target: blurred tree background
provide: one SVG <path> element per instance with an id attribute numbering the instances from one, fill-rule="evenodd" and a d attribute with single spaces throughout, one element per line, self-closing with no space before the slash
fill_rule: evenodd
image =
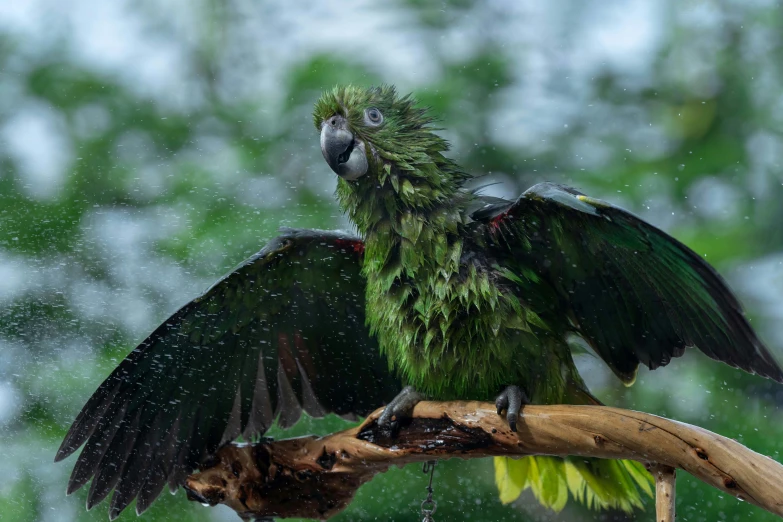
<path id="1" fill-rule="evenodd" d="M 780 361 L 783 354 L 783 6 L 775 0 L 451 1 L 398 0 L 394 2 L 343 1 L 154 0 L 33 0 L 0 4 L 0 520 L 106 520 L 106 504 L 86 513 L 83 494 L 63 495 L 74 458 L 54 466 L 53 454 L 79 408 L 120 359 L 163 319 L 273 237 L 278 226 L 333 228 L 348 226 L 332 198 L 336 178 L 322 160 L 309 112 L 321 91 L 337 83 L 395 83 L 402 92 L 412 91 L 440 117 L 455 158 L 471 172 L 486 174 L 487 193 L 512 197 L 539 180 L 561 181 L 630 209 L 689 244 L 724 274 Z M 635 386 L 626 390 L 595 358 L 579 357 L 589 386 L 608 404 L 664 415 L 727 435 L 774 459 L 783 460 L 783 387 L 690 353 L 661 371 L 642 371 Z M 630 518 L 621 513 L 590 513 L 572 502 L 557 516 L 540 508 L 529 493 L 509 507 L 498 502 L 490 460 L 443 463 L 435 474 L 437 520 L 653 520 L 654 504 Z M 369 484 L 339 520 L 417 520 L 427 481 L 418 466 L 387 473 Z M 773 516 L 680 474 L 677 494 L 678 521 L 772 520 Z M 231 511 L 188 503 L 183 494 L 163 496 L 144 516 L 145 520 L 237 520 Z M 332 431 L 339 422 L 305 421 L 295 432 Z M 136 519 L 130 508 L 121 520 Z"/>

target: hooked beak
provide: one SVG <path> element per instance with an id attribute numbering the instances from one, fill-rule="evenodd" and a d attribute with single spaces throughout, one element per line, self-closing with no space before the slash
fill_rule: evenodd
<path id="1" fill-rule="evenodd" d="M 366 155 L 364 142 L 356 138 L 348 129 L 347 122 L 342 115 L 334 115 L 326 120 L 322 125 L 320 141 L 322 154 L 332 170 L 342 178 L 348 180 L 355 180 L 364 175 L 368 169 L 368 163 Z"/>

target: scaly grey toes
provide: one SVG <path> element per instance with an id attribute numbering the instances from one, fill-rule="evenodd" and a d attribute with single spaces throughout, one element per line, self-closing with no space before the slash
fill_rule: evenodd
<path id="1" fill-rule="evenodd" d="M 386 407 L 379 418 L 377 422 L 380 428 L 391 433 L 391 437 L 396 437 L 399 432 L 401 421 L 409 420 L 411 418 L 413 409 L 418 402 L 422 401 L 425 397 L 411 386 L 406 386 Z"/>
<path id="2" fill-rule="evenodd" d="M 510 429 L 516 432 L 518 416 L 520 410 L 523 405 L 530 403 L 529 399 L 523 390 L 519 386 L 511 385 L 505 388 L 497 397 L 495 403 L 498 415 L 501 415 L 504 410 L 507 412 L 506 416 Z"/>

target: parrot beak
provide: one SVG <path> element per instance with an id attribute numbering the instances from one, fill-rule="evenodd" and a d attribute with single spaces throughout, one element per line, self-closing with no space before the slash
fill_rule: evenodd
<path id="1" fill-rule="evenodd" d="M 325 120 L 322 126 L 320 141 L 322 154 L 332 170 L 342 178 L 348 180 L 355 180 L 364 175 L 368 169 L 368 163 L 366 155 L 364 142 L 355 138 L 353 134 L 349 131 L 346 119 L 340 115 L 335 115 Z"/>

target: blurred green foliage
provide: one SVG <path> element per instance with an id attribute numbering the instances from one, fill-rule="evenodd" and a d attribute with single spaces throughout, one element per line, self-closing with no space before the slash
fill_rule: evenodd
<path id="1" fill-rule="evenodd" d="M 337 83 L 395 83 L 431 107 L 454 146 L 453 156 L 469 171 L 488 175 L 480 183 L 501 182 L 484 190 L 510 197 L 541 179 L 560 181 L 628 207 L 686 242 L 723 272 L 740 295 L 756 325 L 782 360 L 783 278 L 783 172 L 783 10 L 776 3 L 686 2 L 577 3 L 429 2 L 406 0 L 391 5 L 325 2 L 316 7 L 206 1 L 172 5 L 130 0 L 107 7 L 90 0 L 59 3 L 44 0 L 16 9 L 0 9 L 0 456 L 0 517 L 4 520 L 105 520 L 105 506 L 84 512 L 84 493 L 63 497 L 73 459 L 56 466 L 51 461 L 62 436 L 86 398 L 133 345 L 169 314 L 270 239 L 279 226 L 331 228 L 348 226 L 331 198 L 335 180 L 321 159 L 309 112 L 320 91 Z M 783 459 L 783 388 L 691 353 L 663 370 L 641 373 L 636 385 L 626 390 L 594 358 L 579 357 L 588 382 L 606 403 L 676 418 L 727 435 L 776 460 Z M 529 494 L 506 508 L 497 499 L 490 461 L 454 461 L 438 465 L 435 480 L 438 520 L 627 520 L 622 513 L 590 513 L 572 503 L 559 516 L 540 509 Z M 391 471 L 365 486 L 340 520 L 416 520 L 427 480 L 417 467 Z M 680 521 L 772 520 L 772 516 L 680 474 L 676 501 Z M 146 520 L 233 520 L 233 513 L 191 505 L 181 495 L 161 497 L 145 515 Z M 342 423 L 304 420 L 293 433 L 330 432 Z M 653 520 L 653 503 L 637 519 Z M 121 519 L 135 519 L 131 509 Z"/>

